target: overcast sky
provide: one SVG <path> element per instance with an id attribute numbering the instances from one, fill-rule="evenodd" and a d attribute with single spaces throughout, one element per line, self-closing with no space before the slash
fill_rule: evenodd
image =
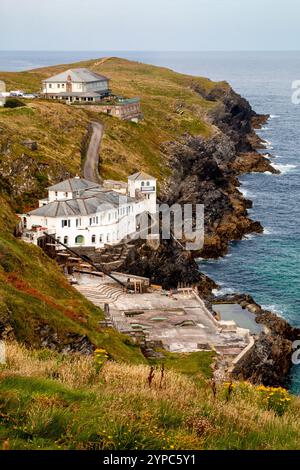
<path id="1" fill-rule="evenodd" d="M 300 0 L 295 0 L 0 0 L 0 50 L 164 50 L 300 50 L 299 22 L 300 18 Z"/>

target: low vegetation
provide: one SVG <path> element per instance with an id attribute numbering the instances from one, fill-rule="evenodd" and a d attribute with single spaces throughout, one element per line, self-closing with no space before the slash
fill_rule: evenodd
<path id="1" fill-rule="evenodd" d="M 298 449 L 300 444 L 299 420 L 300 414 L 300 399 L 285 396 L 287 404 L 283 413 L 265 403 L 264 391 L 247 383 L 225 384 L 217 385 L 215 392 L 210 379 L 200 372 L 192 376 L 186 376 L 166 366 L 162 373 L 162 367 L 153 368 L 153 377 L 149 384 L 150 365 L 129 365 L 108 361 L 101 361 L 101 368 L 96 357 L 65 356 L 45 350 L 29 351 L 13 342 L 7 345 L 7 364 L 1 366 L 0 399 L 0 441 L 5 448 L 16 449 L 84 449 L 88 450 L 103 449 L 111 450 L 156 449 L 286 449 Z"/>

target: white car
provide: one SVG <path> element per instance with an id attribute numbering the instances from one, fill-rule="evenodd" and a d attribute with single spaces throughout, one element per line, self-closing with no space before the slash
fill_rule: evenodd
<path id="1" fill-rule="evenodd" d="M 29 99 L 35 99 L 36 97 L 36 95 L 31 93 L 25 93 L 21 96 L 24 98 Z"/>
<path id="2" fill-rule="evenodd" d="M 14 90 L 16 91 L 11 91 L 10 94 L 11 97 L 22 97 L 24 94 L 24 92 L 20 90 Z"/>

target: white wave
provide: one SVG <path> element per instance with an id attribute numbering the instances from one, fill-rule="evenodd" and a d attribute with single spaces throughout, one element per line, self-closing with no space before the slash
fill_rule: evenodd
<path id="1" fill-rule="evenodd" d="M 230 294 L 234 294 L 235 293 L 234 289 L 230 288 L 223 288 L 219 289 L 216 289 L 212 290 L 213 295 L 216 295 L 214 296 L 219 297 Z"/>
<path id="2" fill-rule="evenodd" d="M 252 200 L 256 199 L 257 197 L 258 196 L 254 193 L 248 190 L 243 190 L 245 191 L 241 191 L 245 199 Z M 251 210 L 251 208 L 248 209 Z"/>
<path id="3" fill-rule="evenodd" d="M 262 142 L 262 145 L 268 150 L 272 150 L 274 148 L 272 144 L 273 143 L 267 140 L 264 140 L 264 142 Z"/>
<path id="4" fill-rule="evenodd" d="M 278 316 L 283 317 L 284 313 L 283 312 L 279 307 L 279 306 L 275 304 L 270 304 L 272 305 L 261 305 L 262 309 L 270 311 L 273 313 L 277 314 Z"/>
<path id="5" fill-rule="evenodd" d="M 273 166 L 276 170 L 280 171 L 281 174 L 283 174 L 287 173 L 296 168 L 297 168 L 297 165 L 289 164 L 273 164 Z"/>
<path id="6" fill-rule="evenodd" d="M 273 234 L 273 231 L 267 228 L 264 228 L 264 232 L 262 232 L 266 235 L 270 235 Z"/>
<path id="7" fill-rule="evenodd" d="M 257 234 L 248 234 L 243 237 L 244 240 L 249 240 L 249 241 L 255 238 L 256 238 Z"/>
<path id="8" fill-rule="evenodd" d="M 249 197 L 249 190 L 243 188 L 239 188 L 239 190 L 245 198 Z"/>
<path id="9" fill-rule="evenodd" d="M 280 116 L 278 115 L 270 115 L 270 119 L 280 118 Z"/>

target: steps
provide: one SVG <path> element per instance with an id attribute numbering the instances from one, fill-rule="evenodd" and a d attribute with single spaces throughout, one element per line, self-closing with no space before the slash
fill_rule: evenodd
<path id="1" fill-rule="evenodd" d="M 85 285 L 81 284 L 83 285 L 78 285 L 74 286 L 77 290 L 89 300 L 97 306 L 100 306 L 106 303 L 111 304 L 117 301 L 120 297 L 124 295 L 122 288 L 112 285 L 108 284 L 92 285 Z"/>

